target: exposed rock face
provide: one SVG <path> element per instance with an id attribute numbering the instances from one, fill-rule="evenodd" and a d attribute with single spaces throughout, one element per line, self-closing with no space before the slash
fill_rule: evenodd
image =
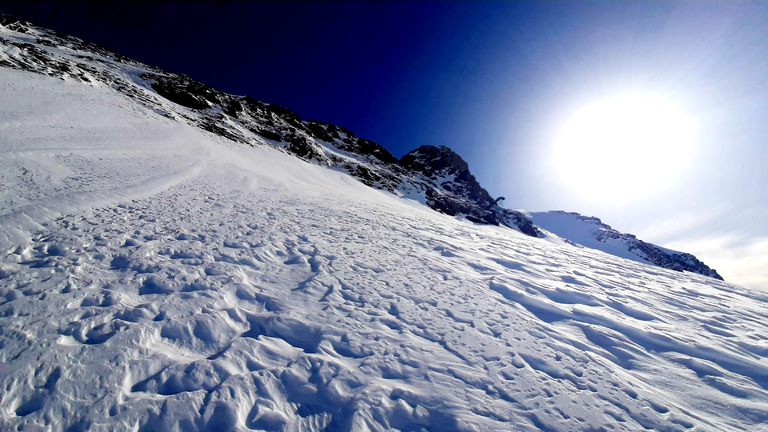
<path id="1" fill-rule="evenodd" d="M 533 222 L 520 212 L 514 210 L 499 208 L 496 211 L 501 222 L 504 225 L 512 227 L 516 227 L 523 233 L 535 237 L 540 237 L 543 233 L 535 226 Z"/>
<path id="2" fill-rule="evenodd" d="M 470 172 L 467 163 L 456 153 L 444 146 L 423 146 L 406 154 L 400 161 L 379 144 L 356 136 L 351 131 L 335 125 L 314 121 L 304 121 L 295 113 L 279 105 L 257 101 L 249 96 L 230 95 L 193 80 L 186 75 L 168 72 L 133 60 L 77 38 L 41 28 L 8 16 L 0 15 L 0 67 L 7 67 L 98 86 L 107 86 L 131 98 L 155 113 L 184 122 L 230 140 L 250 146 L 268 145 L 310 162 L 347 172 L 368 186 L 424 200 L 431 209 L 453 216 L 463 216 L 472 222 L 506 226 L 531 236 L 540 237 L 543 233 L 521 212 L 500 207 Z M 689 254 L 674 253 L 636 239 L 630 235 L 605 231 L 600 236 L 622 235 L 634 239 L 630 246 L 633 252 L 647 261 L 668 268 L 691 271 L 719 278 L 718 274 Z"/>
<path id="3" fill-rule="evenodd" d="M 222 102 L 217 96 L 217 92 L 210 87 L 192 80 L 184 75 L 180 75 L 173 77 L 157 77 L 157 81 L 150 86 L 160 95 L 171 101 L 183 106 L 194 109 L 204 109 L 213 106 Z M 152 78 L 150 75 L 145 78 Z"/>
<path id="4" fill-rule="evenodd" d="M 440 187 L 456 196 L 483 207 L 487 207 L 494 202 L 486 190 L 482 188 L 470 172 L 467 164 L 457 153 L 445 146 L 422 146 L 404 155 L 400 161 L 400 165 L 410 170 L 418 172 L 435 182 Z"/>
<path id="5" fill-rule="evenodd" d="M 422 146 L 404 155 L 400 161 L 400 166 L 423 177 L 430 184 L 425 194 L 426 204 L 434 210 L 450 215 L 463 215 L 472 222 L 506 226 L 520 231 L 536 238 L 540 233 L 528 218 L 519 212 L 499 207 L 497 203 L 479 183 L 469 170 L 468 165 L 457 153 L 445 146 Z"/>
<path id="6" fill-rule="evenodd" d="M 499 207 L 496 202 L 469 171 L 468 164 L 456 153 L 446 146 L 422 146 L 404 155 L 400 161 L 400 166 L 423 177 L 430 184 L 425 194 L 426 204 L 434 210 L 450 215 L 464 215 L 472 222 L 506 226 L 535 237 L 540 233 L 527 218 L 519 212 Z"/>
<path id="7" fill-rule="evenodd" d="M 342 150 L 370 158 L 374 158 L 379 161 L 392 164 L 397 163 L 397 159 L 391 153 L 375 142 L 356 137 L 353 132 L 336 125 L 314 121 L 306 121 L 305 126 L 311 135 L 315 138 L 328 143 L 334 143 L 336 147 Z"/>

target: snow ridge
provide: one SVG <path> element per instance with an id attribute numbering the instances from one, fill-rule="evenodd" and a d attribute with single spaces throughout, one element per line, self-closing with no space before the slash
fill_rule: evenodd
<path id="1" fill-rule="evenodd" d="M 675 251 L 657 246 L 638 239 L 634 235 L 619 232 L 595 217 L 584 216 L 574 212 L 554 211 L 550 212 L 527 212 L 528 216 L 539 226 L 552 233 L 562 238 L 579 245 L 599 250 L 628 259 L 643 262 L 678 271 L 687 271 L 723 280 L 715 270 L 710 268 L 691 254 Z"/>

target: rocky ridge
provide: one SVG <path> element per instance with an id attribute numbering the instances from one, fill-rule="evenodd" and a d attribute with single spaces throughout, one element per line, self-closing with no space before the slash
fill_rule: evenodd
<path id="1" fill-rule="evenodd" d="M 465 216 L 476 222 L 507 226 L 533 236 L 538 233 L 519 212 L 496 207 L 487 192 L 477 182 L 460 156 L 446 147 L 423 146 L 399 160 L 377 143 L 355 136 L 352 131 L 329 123 L 302 120 L 297 114 L 282 106 L 258 101 L 248 96 L 236 96 L 222 92 L 182 74 L 173 73 L 140 63 L 74 37 L 36 27 L 30 23 L 5 16 L 3 20 L 5 29 L 17 33 L 13 38 L 1 37 L 0 43 L 8 47 L 0 57 L 0 65 L 93 85 L 107 85 L 166 116 L 184 121 L 215 134 L 246 145 L 270 145 L 310 162 L 345 171 L 369 186 L 420 199 L 433 209 L 452 216 Z M 432 167 L 425 165 L 426 160 L 418 158 L 422 152 L 440 163 Z M 438 170 L 453 174 L 440 177 Z"/>

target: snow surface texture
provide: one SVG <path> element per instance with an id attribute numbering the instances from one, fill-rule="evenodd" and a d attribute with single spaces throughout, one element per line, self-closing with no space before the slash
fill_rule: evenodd
<path id="1" fill-rule="evenodd" d="M 525 235 L 505 228 L 461 221 L 366 186 L 347 175 L 307 163 L 271 148 L 247 148 L 158 115 L 111 89 L 5 69 L 0 76 L 0 108 L 3 252 L 0 266 L 0 426 L 2 430 L 448 430 L 712 430 L 768 430 L 767 298 L 712 278 L 662 269 Z"/>
<path id="2" fill-rule="evenodd" d="M 46 431 L 179 430 L 428 430 L 611 431 L 618 430 L 705 431 L 768 430 L 768 297 L 705 276 L 672 271 L 492 225 L 479 225 L 436 213 L 419 204 L 364 185 L 349 175 L 307 163 L 271 147 L 247 147 L 208 133 L 175 118 L 173 102 L 159 101 L 153 111 L 139 98 L 130 99 L 112 87 L 3 68 L 0 72 L 0 278 L 0 430 Z M 3 56 L 19 55 L 6 46 Z"/>

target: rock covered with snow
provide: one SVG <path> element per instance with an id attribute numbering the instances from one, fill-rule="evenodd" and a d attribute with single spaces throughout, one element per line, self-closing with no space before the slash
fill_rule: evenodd
<path id="1" fill-rule="evenodd" d="M 637 261 L 644 262 L 672 270 L 692 272 L 722 280 L 719 274 L 692 255 L 687 253 L 671 250 L 637 239 L 635 235 L 619 232 L 596 217 L 584 216 L 575 212 L 554 211 L 550 212 L 528 212 L 529 217 L 540 227 L 578 245 L 600 250 L 610 254 Z"/>
<path id="2" fill-rule="evenodd" d="M 401 158 L 400 165 L 412 171 L 420 173 L 430 180 L 443 191 L 449 192 L 443 196 L 428 196 L 430 206 L 448 214 L 469 213 L 469 209 L 465 205 L 476 205 L 482 208 L 486 208 L 492 204 L 493 200 L 486 190 L 481 187 L 475 178 L 470 172 L 467 164 L 459 155 L 449 148 L 444 146 L 432 146 L 426 145 L 418 148 L 408 153 Z"/>

